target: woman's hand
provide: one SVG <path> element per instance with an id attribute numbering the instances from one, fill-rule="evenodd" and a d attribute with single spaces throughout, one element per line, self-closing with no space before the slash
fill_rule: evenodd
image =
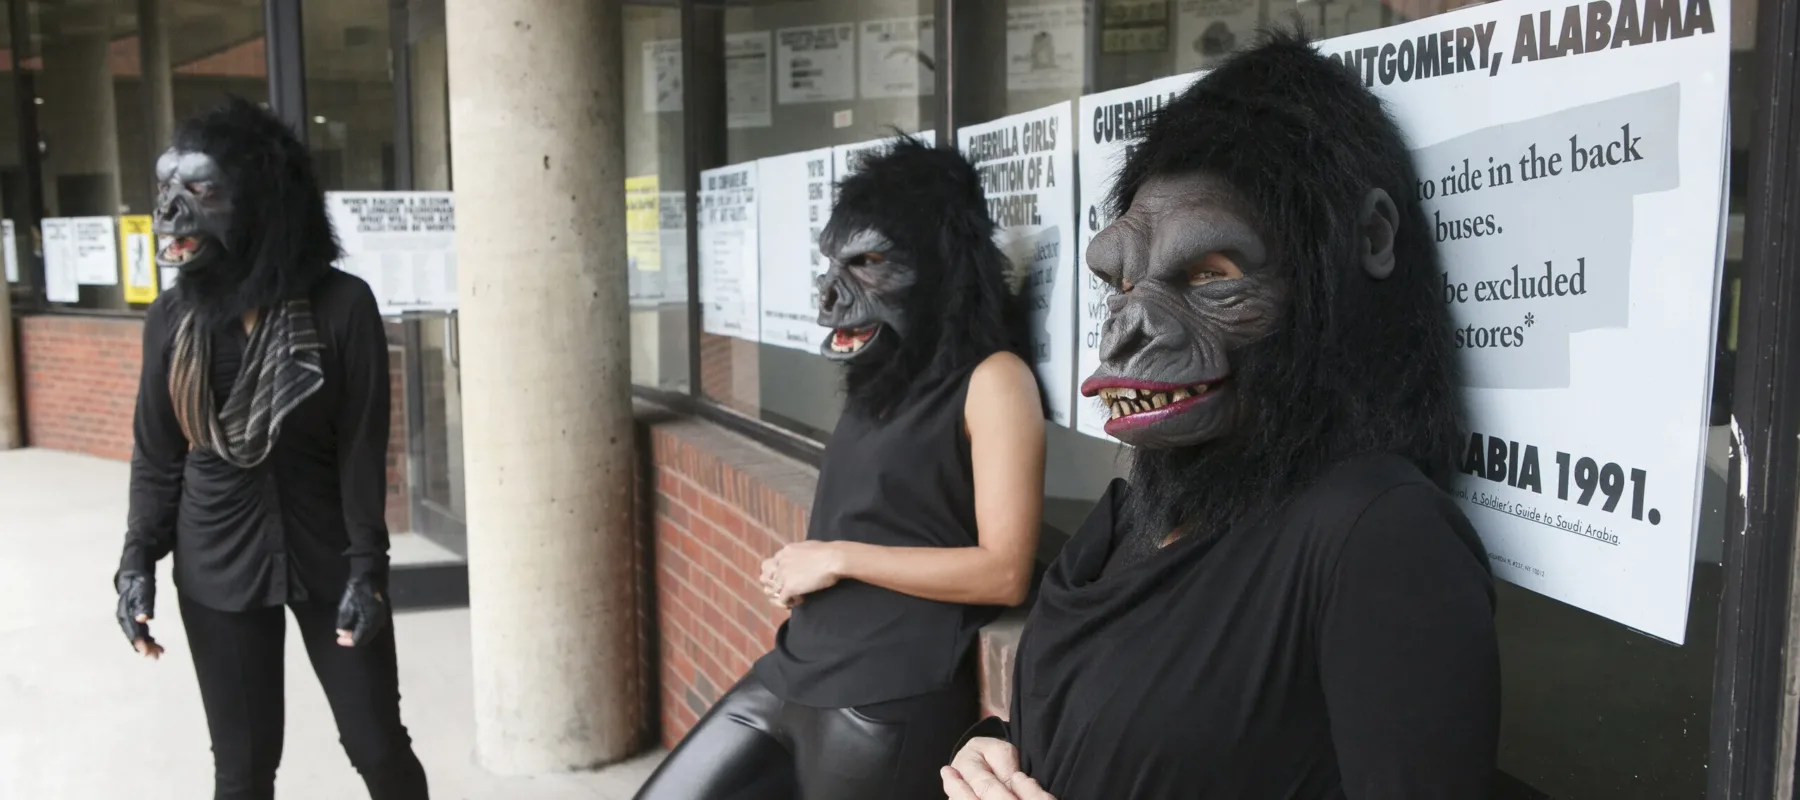
<path id="1" fill-rule="evenodd" d="M 801 602 L 805 595 L 828 588 L 839 581 L 844 572 L 844 555 L 839 542 L 802 541 L 785 546 L 773 557 L 763 562 L 761 580 L 765 593 L 775 605 L 790 609 Z"/>
<path id="2" fill-rule="evenodd" d="M 1019 770 L 1017 750 L 1012 744 L 996 738 L 978 737 L 970 739 L 953 760 L 952 765 L 941 769 L 942 787 L 949 800 L 1056 800 L 1034 780 Z"/>

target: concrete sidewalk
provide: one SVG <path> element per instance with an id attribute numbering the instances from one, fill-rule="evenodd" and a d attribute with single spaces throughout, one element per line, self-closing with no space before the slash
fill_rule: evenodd
<path id="1" fill-rule="evenodd" d="M 0 452 L 0 797 L 9 800 L 182 800 L 210 796 L 212 767 L 207 730 L 165 559 L 161 565 L 155 634 L 169 651 L 156 663 L 132 654 L 113 618 L 115 595 L 109 581 L 117 561 L 126 512 L 126 464 L 46 451 Z M 601 772 L 531 778 L 498 778 L 474 764 L 468 617 L 466 609 L 401 614 L 396 618 L 404 718 L 438 800 L 627 800 L 661 758 L 657 752 Z M 286 743 L 277 785 L 280 796 L 296 800 L 367 797 L 341 746 L 325 700 L 290 626 L 287 660 Z"/>

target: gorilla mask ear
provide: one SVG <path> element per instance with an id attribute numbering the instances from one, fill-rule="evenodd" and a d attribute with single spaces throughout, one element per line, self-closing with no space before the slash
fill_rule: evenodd
<path id="1" fill-rule="evenodd" d="M 1390 196 L 1382 189 L 1377 187 L 1370 190 L 1365 198 L 1359 221 L 1359 226 L 1364 248 L 1362 259 L 1364 269 L 1374 280 L 1383 280 L 1391 275 L 1395 267 L 1394 247 L 1400 220 L 1398 211 Z"/>

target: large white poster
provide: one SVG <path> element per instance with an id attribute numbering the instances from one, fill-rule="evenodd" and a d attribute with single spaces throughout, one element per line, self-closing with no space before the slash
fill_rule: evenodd
<path id="1" fill-rule="evenodd" d="M 758 160 L 758 173 L 763 202 L 759 214 L 761 313 L 761 343 L 816 353 L 827 331 L 817 324 L 818 308 L 816 282 L 828 267 L 818 248 L 819 238 L 831 212 L 834 158 L 830 147 Z"/>
<path id="2" fill-rule="evenodd" d="M 855 25 L 843 23 L 783 29 L 776 31 L 778 70 L 777 102 L 783 105 L 854 100 L 856 91 L 855 70 Z"/>
<path id="3" fill-rule="evenodd" d="M 1068 101 L 958 130 L 958 145 L 980 173 L 991 216 L 998 227 L 996 239 L 1008 257 L 1028 299 L 1037 353 L 1027 354 L 1047 392 L 1052 422 L 1069 426 L 1073 391 L 1074 340 L 1075 255 L 1072 104 Z"/>
<path id="4" fill-rule="evenodd" d="M 934 94 L 934 58 L 935 46 L 934 19 L 928 15 L 902 18 L 866 21 L 860 24 L 860 60 L 861 94 L 863 98 L 908 98 Z"/>
<path id="5" fill-rule="evenodd" d="M 768 127 L 772 124 L 771 87 L 773 71 L 771 32 L 766 30 L 726 34 L 725 39 L 727 110 L 727 128 L 734 129 Z"/>
<path id="6" fill-rule="evenodd" d="M 458 305 L 454 237 L 455 225 L 454 200 L 452 192 L 394 192 L 326 192 L 327 210 L 343 251 L 337 267 L 362 278 L 371 287 L 383 315 L 396 315 L 407 311 L 454 310 Z"/>
<path id="7" fill-rule="evenodd" d="M 1086 42 L 1087 5 L 1076 3 L 1051 5 L 1008 5 L 1006 16 L 1007 90 L 1012 91 L 1079 89 L 1083 84 L 1083 58 Z"/>
<path id="8" fill-rule="evenodd" d="M 77 278 L 77 260 L 74 244 L 73 218 L 45 218 L 40 221 L 45 278 L 45 297 L 49 302 L 70 303 L 79 302 L 79 282 Z"/>
<path id="9" fill-rule="evenodd" d="M 1086 251 L 1095 235 L 1113 221 L 1105 205 L 1128 145 L 1138 136 L 1147 116 L 1190 85 L 1199 75 L 1189 73 L 1082 97 L 1079 104 L 1078 127 L 1082 136 L 1079 163 L 1080 188 L 1077 300 L 1076 367 L 1074 376 L 1076 385 L 1099 368 L 1099 342 L 1107 311 L 1106 300 L 1112 290 L 1086 267 Z M 1076 396 L 1074 415 L 1075 427 L 1083 433 L 1114 441 L 1103 429 L 1111 414 L 1099 399 Z"/>
<path id="10" fill-rule="evenodd" d="M 1455 495 L 1481 533 L 1497 576 L 1672 642 L 1684 641 L 1699 509 L 1719 279 L 1727 113 L 1729 15 L 1706 0 L 1641 7 L 1635 0 L 1602 0 L 1576 7 L 1549 0 L 1509 0 L 1323 42 L 1319 48 L 1354 72 L 1382 98 L 1410 138 L 1420 179 L 1416 189 L 1445 268 L 1437 287 L 1453 321 L 1452 341 L 1462 362 L 1471 433 Z"/>
<path id="11" fill-rule="evenodd" d="M 698 237 L 701 265 L 699 292 L 703 329 L 706 333 L 757 341 L 759 331 L 758 282 L 758 165 L 752 162 L 702 171 L 701 175 L 700 214 Z"/>
<path id="12" fill-rule="evenodd" d="M 892 145 L 895 140 L 890 137 L 837 146 L 832 147 L 834 170 L 833 186 L 835 199 L 836 183 L 860 170 L 862 159 L 879 153 Z M 928 129 L 911 134 L 928 146 L 936 146 L 936 129 Z"/>

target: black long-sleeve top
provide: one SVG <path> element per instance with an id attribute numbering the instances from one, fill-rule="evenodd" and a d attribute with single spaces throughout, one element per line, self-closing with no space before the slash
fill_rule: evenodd
<path id="1" fill-rule="evenodd" d="M 1109 571 L 1103 569 L 1119 537 L 1117 511 L 1127 486 L 1117 480 L 1048 573 L 1018 649 L 1012 719 L 1003 732 L 1019 748 L 1022 768 L 1060 800 L 1168 800 L 1266 798 L 1297 800 L 1474 800 L 1488 796 L 1498 739 L 1499 675 L 1493 591 L 1483 546 L 1455 502 L 1399 457 L 1373 456 L 1346 463 L 1319 479 L 1271 523 L 1213 539 L 1180 539 L 1150 559 Z"/>
<path id="2" fill-rule="evenodd" d="M 385 516 L 390 397 L 387 343 L 374 295 L 362 279 L 333 269 L 311 291 L 312 312 L 323 351 L 324 387 L 287 415 L 269 457 L 253 469 L 238 468 L 206 450 L 191 450 L 175 416 L 169 390 L 169 362 L 183 294 L 179 285 L 161 295 L 151 307 L 144 324 L 142 369 L 135 413 L 128 522 L 120 569 L 149 572 L 157 560 L 173 551 L 175 584 L 183 596 L 214 609 L 233 611 L 311 600 L 335 602 L 352 575 L 386 576 L 389 539 Z M 235 380 L 248 339 L 241 325 L 228 325 L 211 336 L 213 363 L 207 366 L 217 408 L 222 406 Z"/>

